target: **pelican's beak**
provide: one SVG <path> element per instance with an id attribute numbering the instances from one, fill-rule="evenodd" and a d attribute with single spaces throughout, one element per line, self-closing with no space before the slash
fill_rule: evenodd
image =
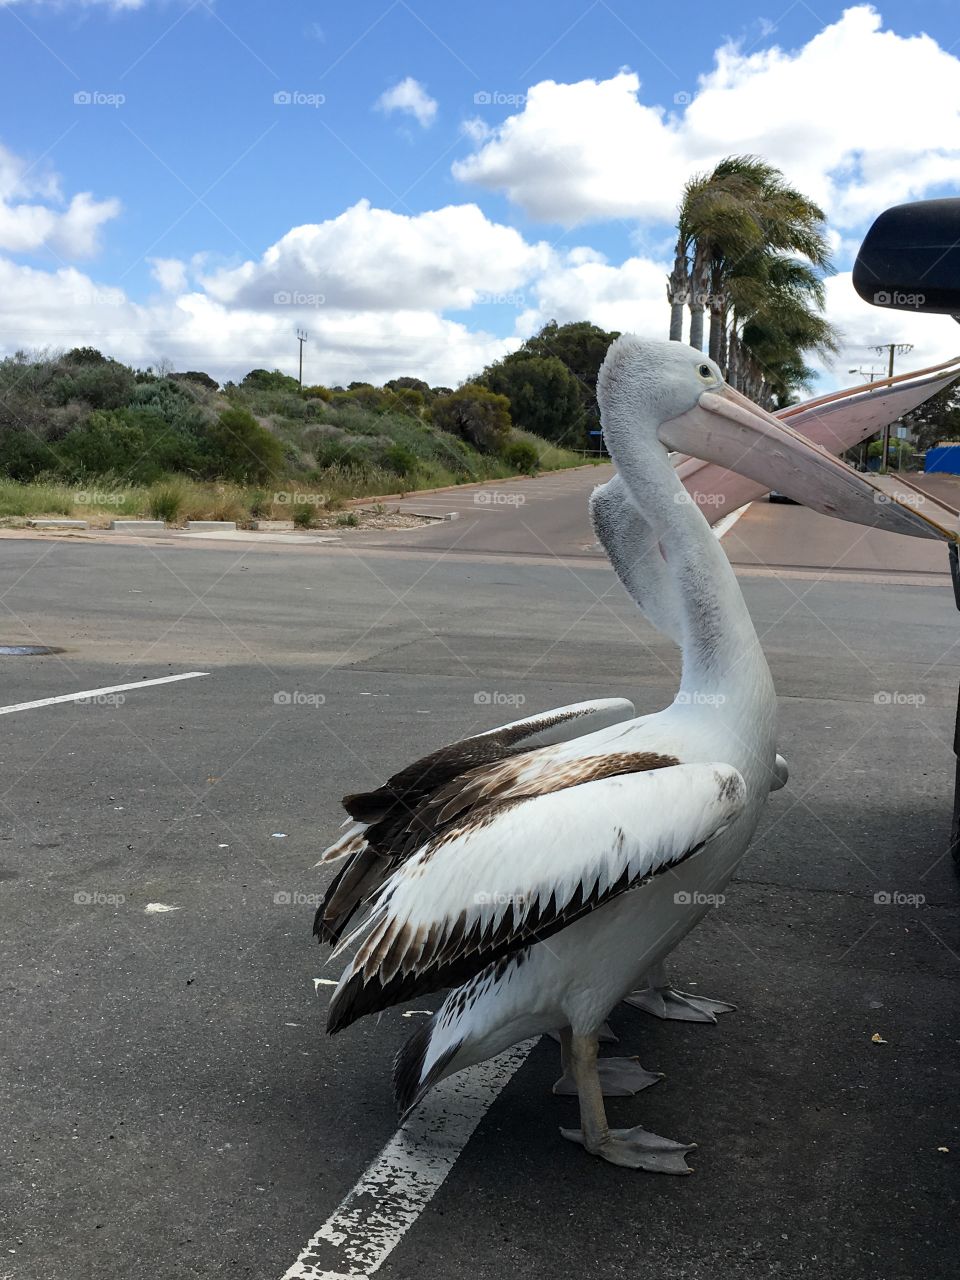
<path id="1" fill-rule="evenodd" d="M 867 478 L 804 437 L 740 393 L 725 385 L 703 391 L 695 407 L 661 424 L 659 438 L 669 448 L 727 468 L 779 492 L 816 511 L 848 521 L 908 535 L 957 541 L 960 535 L 940 525 L 896 497 L 884 492 Z"/>

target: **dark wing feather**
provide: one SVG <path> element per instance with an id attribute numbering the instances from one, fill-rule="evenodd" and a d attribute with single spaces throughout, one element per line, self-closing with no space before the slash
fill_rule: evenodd
<path id="1" fill-rule="evenodd" d="M 369 825 L 364 833 L 353 838 L 356 846 L 349 859 L 328 887 L 314 920 L 314 933 L 321 942 L 336 943 L 358 909 L 401 862 L 442 831 L 449 820 L 479 799 L 473 795 L 467 804 L 459 804 L 442 821 L 435 809 L 434 799 L 442 794 L 446 800 L 458 790 L 459 780 L 486 775 L 486 771 L 502 762 L 537 751 L 547 741 L 562 741 L 578 735 L 581 723 L 585 732 L 632 716 L 635 710 L 627 700 L 610 700 L 579 704 L 531 718 L 443 747 L 399 771 L 374 791 L 344 796 L 343 805 L 352 819 Z"/>

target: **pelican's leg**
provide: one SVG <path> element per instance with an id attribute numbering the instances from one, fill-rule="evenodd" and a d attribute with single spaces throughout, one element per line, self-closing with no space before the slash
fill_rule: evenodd
<path id="1" fill-rule="evenodd" d="M 661 963 L 645 974 L 645 985 L 631 992 L 625 999 L 626 1003 L 661 1019 L 691 1022 L 716 1023 L 718 1015 L 736 1010 L 736 1005 L 677 990 L 671 986 L 665 970 L 665 966 Z"/>
<path id="2" fill-rule="evenodd" d="M 615 1164 L 655 1172 L 674 1174 L 687 1174 L 693 1171 L 686 1165 L 685 1154 L 695 1149 L 695 1144 L 681 1144 L 658 1136 L 639 1127 L 612 1130 L 608 1127 L 598 1071 L 598 1042 L 596 1036 L 579 1036 L 566 1028 L 561 1034 L 569 1057 L 570 1069 L 576 1082 L 580 1102 L 581 1126 L 579 1130 L 560 1129 L 563 1137 L 583 1145 L 587 1151 Z"/>
<path id="3" fill-rule="evenodd" d="M 637 1057 L 618 1057 L 614 1058 L 597 1058 L 597 1068 L 603 1096 L 631 1096 L 663 1079 L 663 1073 L 656 1073 L 645 1070 Z M 557 1034 L 561 1047 L 562 1076 L 553 1086 L 553 1093 L 559 1095 L 575 1095 L 579 1091 L 573 1074 L 570 1052 L 571 1028 L 564 1028 Z"/>
<path id="4" fill-rule="evenodd" d="M 598 1039 L 600 1044 L 609 1043 L 617 1043 L 619 1038 L 613 1031 L 608 1022 L 604 1021 L 598 1033 Z M 548 1035 L 559 1044 L 562 1044 L 562 1036 L 560 1031 L 550 1031 Z"/>

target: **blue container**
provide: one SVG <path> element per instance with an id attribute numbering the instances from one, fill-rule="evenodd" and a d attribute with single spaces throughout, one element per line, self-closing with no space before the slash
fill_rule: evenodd
<path id="1" fill-rule="evenodd" d="M 928 473 L 939 472 L 960 475 L 960 443 L 939 445 L 926 451 L 924 470 Z"/>

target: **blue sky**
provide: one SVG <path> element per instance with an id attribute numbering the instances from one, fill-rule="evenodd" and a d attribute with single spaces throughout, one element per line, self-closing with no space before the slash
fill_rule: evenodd
<path id="1" fill-rule="evenodd" d="M 666 314 L 660 269 L 669 252 L 672 213 L 684 175 L 729 151 L 761 150 L 827 206 L 842 273 L 864 228 L 886 203 L 958 188 L 960 26 L 948 0 L 885 4 L 877 11 L 821 2 L 763 9 L 748 3 L 655 5 L 558 0 L 464 6 L 425 0 L 344 5 L 158 2 L 127 4 L 0 0 L 4 76 L 0 77 L 0 284 L 0 349 L 71 344 L 87 333 L 103 349 L 143 365 L 163 356 L 225 375 L 285 358 L 287 333 L 303 322 L 316 335 L 307 357 L 318 380 L 424 372 L 432 379 L 455 382 L 553 315 L 652 331 Z M 849 364 L 877 325 L 840 287 L 845 276 L 831 284 L 831 306 L 850 336 Z M 441 235 L 423 215 L 473 204 L 482 212 L 480 224 L 454 215 Z M 950 339 L 949 323 L 924 322 L 923 354 L 933 358 Z M 318 228 L 276 251 L 279 268 L 262 257 L 295 228 Z M 274 304 L 267 281 L 307 303 Z M 358 201 L 389 214 L 374 229 Z M 59 222 L 81 192 L 88 202 Z"/>

